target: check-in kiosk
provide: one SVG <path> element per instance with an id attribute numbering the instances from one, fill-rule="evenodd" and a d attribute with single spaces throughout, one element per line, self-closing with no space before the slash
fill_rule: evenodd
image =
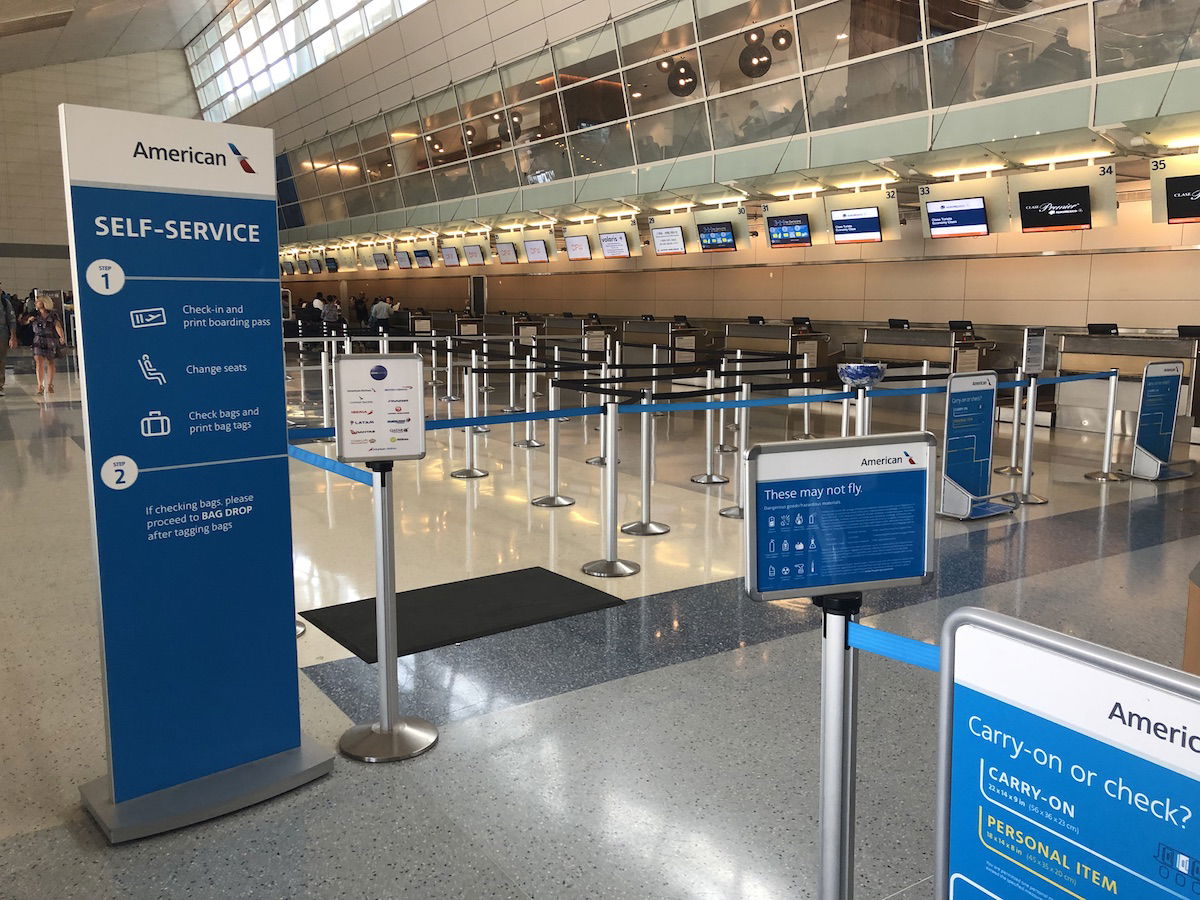
<path id="1" fill-rule="evenodd" d="M 693 326 L 684 316 L 678 316 L 671 320 L 657 320 L 629 319 L 624 322 L 623 340 L 629 362 L 650 362 L 650 347 L 655 344 L 670 351 L 669 361 L 679 363 L 689 363 L 697 360 L 697 351 L 713 348 L 716 343 L 712 332 L 704 328 Z M 660 361 L 668 361 L 660 352 Z"/>
<path id="2" fill-rule="evenodd" d="M 606 335 L 616 335 L 615 327 L 598 324 L 585 317 L 569 315 L 561 316 L 547 316 L 543 321 L 541 327 L 542 341 L 552 347 L 557 344 L 565 348 L 582 349 L 593 351 L 604 351 L 606 344 Z"/>
<path id="3" fill-rule="evenodd" d="M 1178 431 L 1183 435 L 1194 427 L 1200 414 L 1193 378 L 1200 352 L 1200 337 L 1149 331 L 1133 332 L 1086 334 L 1068 333 L 1059 335 L 1057 375 L 1065 375 L 1104 371 L 1115 368 L 1119 371 L 1114 432 L 1119 435 L 1133 435 L 1136 429 L 1141 391 L 1141 379 L 1147 363 L 1172 360 L 1182 360 L 1184 367 L 1178 414 L 1187 418 Z M 1055 423 L 1057 427 L 1090 432 L 1104 432 L 1108 392 L 1108 382 L 1099 379 L 1065 383 L 1057 386 Z"/>
<path id="4" fill-rule="evenodd" d="M 811 327 L 793 324 L 768 324 L 764 323 L 729 323 L 724 326 L 724 348 L 731 351 L 741 350 L 750 352 L 745 354 L 742 369 L 751 372 L 758 369 L 802 368 L 802 361 L 798 359 L 792 363 L 770 360 L 759 362 L 754 361 L 756 354 L 788 355 L 800 357 L 808 353 L 810 367 L 825 365 L 828 361 L 829 333 L 811 331 Z M 770 376 L 779 381 L 792 380 L 787 375 Z"/>
<path id="5" fill-rule="evenodd" d="M 479 318 L 460 316 L 456 318 L 456 329 L 455 333 L 459 336 L 466 337 L 478 336 L 484 334 L 484 318 Z"/>
<path id="6" fill-rule="evenodd" d="M 433 321 L 431 316 L 422 311 L 410 314 L 410 323 L 411 333 L 415 336 L 428 336 L 433 334 Z"/>

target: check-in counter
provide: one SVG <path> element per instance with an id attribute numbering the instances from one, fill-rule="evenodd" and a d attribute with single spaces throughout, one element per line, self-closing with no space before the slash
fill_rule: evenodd
<path id="1" fill-rule="evenodd" d="M 543 321 L 541 327 L 542 343 L 552 347 L 557 345 L 578 350 L 601 351 L 605 349 L 607 336 L 616 334 L 615 327 L 598 324 L 584 317 L 572 316 L 547 316 Z"/>
<path id="2" fill-rule="evenodd" d="M 1188 420 L 1182 424 L 1181 436 L 1196 423 L 1198 413 L 1193 374 L 1200 356 L 1200 339 L 1146 332 L 1137 334 L 1101 335 L 1066 333 L 1059 336 L 1057 375 L 1068 375 L 1117 369 L 1119 373 L 1114 430 L 1117 435 L 1131 435 L 1135 433 L 1144 367 L 1151 362 L 1177 360 L 1183 361 L 1184 373 L 1178 414 Z M 1108 393 L 1108 381 L 1098 379 L 1058 384 L 1056 398 L 1056 426 L 1074 430 L 1104 432 Z"/>
<path id="3" fill-rule="evenodd" d="M 436 310 L 429 313 L 432 329 L 439 334 L 452 335 L 459 334 L 458 327 L 459 314 L 453 310 Z"/>
<path id="4" fill-rule="evenodd" d="M 485 333 L 484 328 L 484 319 L 470 317 L 460 316 L 456 318 L 456 328 L 455 332 L 458 336 L 465 337 L 479 336 Z"/>
<path id="5" fill-rule="evenodd" d="M 755 354 L 789 355 L 800 357 L 807 353 L 809 368 L 824 365 L 829 361 L 829 351 L 830 334 L 821 332 L 816 332 L 793 325 L 779 324 L 726 323 L 724 327 L 724 348 L 731 351 L 742 350 L 751 352 L 745 356 L 741 367 L 745 372 L 760 369 L 803 368 L 803 362 L 799 359 L 790 363 L 782 361 L 770 361 L 754 362 Z M 779 381 L 790 380 L 787 375 L 769 376 Z"/>
<path id="6" fill-rule="evenodd" d="M 655 345 L 669 352 L 669 357 L 660 351 L 659 362 L 687 363 L 695 362 L 701 354 L 697 352 L 715 347 L 717 343 L 712 333 L 707 329 L 693 326 L 689 323 L 671 320 L 657 320 L 627 319 L 624 323 L 623 332 L 624 361 L 629 362 L 649 362 L 651 358 L 651 348 Z"/>
<path id="7" fill-rule="evenodd" d="M 861 357 L 868 360 L 877 360 L 915 367 L 917 371 L 925 360 L 944 371 L 961 372 L 973 372 L 989 367 L 986 357 L 996 347 L 993 342 L 974 336 L 972 332 L 947 329 L 930 329 L 886 328 L 869 326 L 863 329 Z"/>

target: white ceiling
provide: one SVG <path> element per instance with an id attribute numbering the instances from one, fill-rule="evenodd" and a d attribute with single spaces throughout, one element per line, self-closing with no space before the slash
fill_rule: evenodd
<path id="1" fill-rule="evenodd" d="M 213 20 L 229 0 L 0 0 L 0 53 L 0 74 L 60 63 L 183 47 Z M 7 30 L 20 28 L 21 20 L 66 11 L 72 12 L 65 26 L 40 29 L 17 34 L 4 34 Z"/>

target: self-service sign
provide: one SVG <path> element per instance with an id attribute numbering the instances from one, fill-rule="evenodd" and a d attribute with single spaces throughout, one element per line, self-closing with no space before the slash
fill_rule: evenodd
<path id="1" fill-rule="evenodd" d="M 419 354 L 360 354 L 338 357 L 335 362 L 335 393 L 337 400 L 337 453 L 340 460 L 350 462 L 388 461 L 422 459 L 425 455 L 422 359 Z"/>
<path id="2" fill-rule="evenodd" d="M 983 610 L 964 610 L 949 617 L 943 632 L 938 897 L 951 900 L 1030 898 L 1195 898 L 1200 895 L 1200 678 Z"/>
<path id="3" fill-rule="evenodd" d="M 1181 361 L 1150 362 L 1145 366 L 1135 435 L 1132 474 L 1143 478 L 1158 479 L 1169 463 L 1173 444 L 1184 366 Z"/>
<path id="4" fill-rule="evenodd" d="M 290 506 L 272 133 L 268 130 L 66 105 L 60 111 L 75 296 L 79 318 L 85 429 L 98 565 L 109 766 L 106 796 L 84 793 L 91 809 L 104 800 L 117 804 L 300 749 Z M 276 788 L 247 775 L 241 789 L 269 797 Z M 205 791 L 227 812 L 234 793 L 212 788 Z M 175 813 L 175 824 L 204 816 L 197 806 Z M 294 770 L 290 787 L 307 779 Z M 208 624 L 198 637 L 197 616 Z"/>
<path id="5" fill-rule="evenodd" d="M 747 592 L 756 599 L 773 600 L 924 582 L 931 570 L 934 449 L 934 438 L 925 432 L 759 444 L 747 452 Z"/>
<path id="6" fill-rule="evenodd" d="M 947 383 L 942 488 L 939 513 L 963 519 L 975 518 L 1011 511 L 1011 506 L 988 501 L 991 485 L 992 446 L 998 381 L 995 371 L 952 374 Z"/>

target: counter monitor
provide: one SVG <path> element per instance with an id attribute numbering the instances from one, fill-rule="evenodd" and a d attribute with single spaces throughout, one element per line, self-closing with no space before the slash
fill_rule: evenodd
<path id="1" fill-rule="evenodd" d="M 470 266 L 480 266 L 485 265 L 484 251 L 482 246 L 475 244 L 468 244 L 463 246 L 463 252 L 466 263 Z"/>
<path id="2" fill-rule="evenodd" d="M 686 253 L 686 249 L 682 227 L 678 226 L 651 228 L 652 242 L 656 255 L 681 255 Z"/>
<path id="3" fill-rule="evenodd" d="M 386 254 L 377 252 L 373 254 L 373 259 L 376 269 L 380 271 L 387 270 L 389 267 L 389 261 Z"/>
<path id="4" fill-rule="evenodd" d="M 309 274 L 309 268 L 306 260 L 302 259 L 297 259 L 296 264 L 297 268 L 300 274 Z"/>
<path id="5" fill-rule="evenodd" d="M 310 271 L 314 274 L 318 274 L 322 272 L 322 264 L 320 259 L 314 258 L 309 260 L 309 265 Z"/>
<path id="6" fill-rule="evenodd" d="M 882 241 L 881 221 L 878 207 L 865 207 L 863 208 L 839 209 L 831 210 L 834 244 L 878 242 Z"/>
<path id="7" fill-rule="evenodd" d="M 592 256 L 589 237 L 585 234 L 567 236 L 565 239 L 566 251 L 568 259 L 572 261 L 578 261 L 591 260 Z"/>
<path id="8" fill-rule="evenodd" d="M 602 254 L 605 259 L 627 258 L 630 256 L 627 234 L 623 231 L 599 233 L 599 241 Z"/>
<path id="9" fill-rule="evenodd" d="M 1200 222 L 1200 173 L 1186 176 L 1169 177 L 1165 178 L 1165 187 L 1168 222 L 1172 224 L 1191 223 Z"/>
<path id="10" fill-rule="evenodd" d="M 325 266 L 328 272 L 335 273 L 339 270 L 338 261 L 335 257 L 327 257 L 325 260 Z"/>
<path id="11" fill-rule="evenodd" d="M 291 261 L 283 261 L 282 264 L 283 270 L 286 275 L 291 275 L 295 274 L 295 264 Z"/>
<path id="12" fill-rule="evenodd" d="M 395 260 L 398 268 L 405 269 L 411 269 L 413 264 L 412 259 L 408 251 L 402 250 L 397 250 L 395 253 Z"/>
<path id="13" fill-rule="evenodd" d="M 810 223 L 808 214 L 766 216 L 769 246 L 773 248 L 800 247 L 812 247 Z"/>
<path id="14" fill-rule="evenodd" d="M 737 250 L 733 226 L 733 222 L 728 222 L 697 223 L 699 240 L 702 252 L 711 252 L 732 251 Z"/>
<path id="15" fill-rule="evenodd" d="M 1028 233 L 1076 230 L 1086 230 L 1091 228 L 1090 188 L 1086 185 L 1074 187 L 1019 192 L 1018 201 L 1022 233 Z"/>
<path id="16" fill-rule="evenodd" d="M 527 262 L 534 263 L 547 262 L 549 261 L 546 241 L 539 239 L 535 240 L 524 240 L 524 246 Z"/>
<path id="17" fill-rule="evenodd" d="M 989 230 L 984 197 L 972 197 L 951 200 L 926 202 L 926 211 L 931 238 L 946 238 L 989 235 Z"/>
<path id="18" fill-rule="evenodd" d="M 498 242 L 496 245 L 496 251 L 498 259 L 501 264 L 516 264 L 518 260 L 515 242 Z"/>
<path id="19" fill-rule="evenodd" d="M 427 249 L 415 249 L 413 253 L 417 268 L 432 268 L 433 262 L 431 251 Z"/>
<path id="20" fill-rule="evenodd" d="M 460 266 L 461 262 L 457 248 L 452 246 L 444 246 L 442 249 L 442 256 L 445 267 L 456 267 Z"/>

